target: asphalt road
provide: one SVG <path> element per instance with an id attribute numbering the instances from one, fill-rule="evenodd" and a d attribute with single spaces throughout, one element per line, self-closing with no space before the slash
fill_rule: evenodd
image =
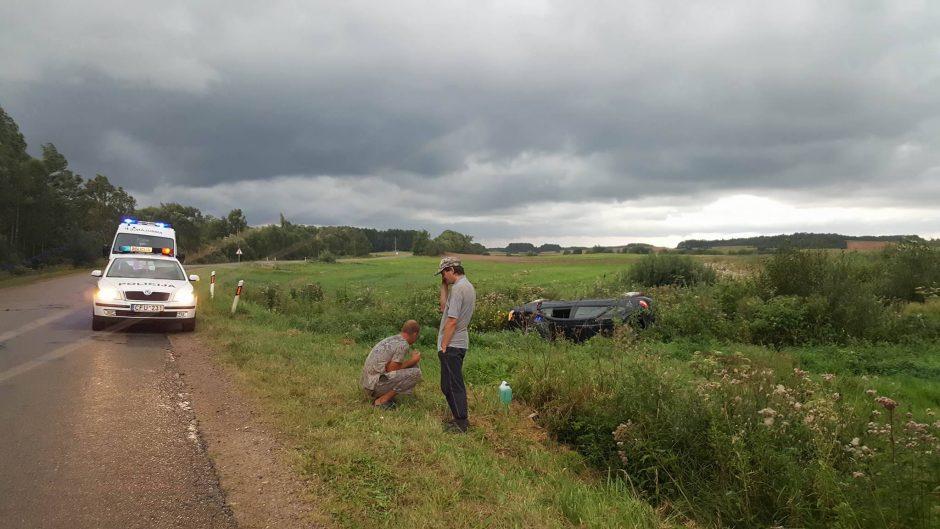
<path id="1" fill-rule="evenodd" d="M 62 277 L 31 285 L 0 289 L 0 528 L 232 528 L 236 525 L 219 486 L 217 475 L 200 439 L 185 385 L 181 381 L 165 330 L 149 326 L 102 332 L 91 332 L 91 297 L 95 281 L 89 274 Z"/>

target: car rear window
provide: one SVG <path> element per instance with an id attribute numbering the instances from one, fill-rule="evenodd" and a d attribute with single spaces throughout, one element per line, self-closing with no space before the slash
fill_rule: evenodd
<path id="1" fill-rule="evenodd" d="M 570 318 L 571 310 L 572 310 L 570 306 L 566 307 L 553 307 L 555 308 L 542 309 L 542 312 L 547 316 L 555 318 Z"/>

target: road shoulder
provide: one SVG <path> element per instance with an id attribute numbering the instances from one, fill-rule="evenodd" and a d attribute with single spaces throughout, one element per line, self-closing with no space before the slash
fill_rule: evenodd
<path id="1" fill-rule="evenodd" d="M 216 468 L 228 504 L 234 513 L 239 527 L 245 529 L 274 527 L 281 528 L 316 528 L 328 526 L 328 517 L 317 511 L 308 492 L 309 488 L 292 468 L 292 454 L 286 448 L 275 427 L 265 416 L 259 402 L 239 388 L 231 373 L 216 361 L 211 350 L 192 334 L 171 334 L 172 352 L 182 379 L 191 393 L 191 401 L 198 423 L 198 431 Z"/>

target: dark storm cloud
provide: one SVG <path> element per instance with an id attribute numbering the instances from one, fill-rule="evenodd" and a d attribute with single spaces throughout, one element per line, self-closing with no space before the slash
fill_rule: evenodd
<path id="1" fill-rule="evenodd" d="M 645 207 L 644 236 L 669 236 L 682 229 L 662 223 L 681 215 L 669 207 L 694 208 L 731 194 L 775 198 L 824 208 L 861 203 L 918 208 L 938 200 L 940 73 L 936 59 L 940 10 L 931 3 L 889 2 L 868 4 L 795 2 L 759 7 L 741 0 L 690 6 L 683 2 L 592 2 L 580 4 L 540 1 L 485 5 L 471 2 L 432 6 L 420 2 L 323 4 L 211 2 L 112 7 L 49 1 L 0 6 L 0 72 L 0 104 L 13 115 L 34 147 L 52 141 L 86 177 L 100 172 L 135 193 L 142 203 L 179 200 L 218 214 L 242 206 L 252 222 L 271 222 L 283 211 L 296 222 L 439 228 L 461 226 L 483 238 L 551 232 L 590 237 L 572 222 L 543 229 L 514 220 L 558 206 L 565 215 L 582 216 L 602 208 L 613 218 L 629 217 L 623 206 L 656 199 L 667 208 Z M 715 231 L 748 231 L 746 217 L 739 229 L 714 223 Z M 623 233 L 624 224 L 607 219 L 611 232 Z M 462 200 L 447 199 L 456 190 Z"/>

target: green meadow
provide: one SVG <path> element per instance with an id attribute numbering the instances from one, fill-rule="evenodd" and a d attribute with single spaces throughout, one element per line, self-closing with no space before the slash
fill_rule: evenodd
<path id="1" fill-rule="evenodd" d="M 471 419 L 468 435 L 452 435 L 441 431 L 447 408 L 438 388 L 439 367 L 434 348 L 438 323 L 436 258 L 389 256 L 324 263 L 262 263 L 190 267 L 201 276 L 198 332 L 247 389 L 258 396 L 296 453 L 296 471 L 309 482 L 312 496 L 338 527 L 937 527 L 940 475 L 934 409 L 940 407 L 938 347 L 928 340 L 907 343 L 866 340 L 805 343 L 755 343 L 756 337 L 773 336 L 764 324 L 738 332 L 742 320 L 727 317 L 720 326 L 706 310 L 720 311 L 731 283 L 751 281 L 762 264 L 757 256 L 701 256 L 723 279 L 708 287 L 640 287 L 626 273 L 645 257 L 618 253 L 465 261 L 468 277 L 477 289 L 478 300 L 465 367 Z M 614 295 L 643 289 L 656 299 L 657 327 L 641 332 L 622 325 L 611 337 L 599 337 L 579 345 L 504 329 L 506 310 L 525 301 Z M 375 411 L 357 386 L 360 369 L 371 346 L 410 318 L 420 321 L 423 384 L 394 411 Z M 516 397 L 509 408 L 499 404 L 497 387 L 502 380 L 510 381 Z M 235 316 L 230 312 L 236 281 L 245 280 L 245 289 Z M 209 272 L 217 270 L 216 299 L 209 300 Z M 770 316 L 755 308 L 756 321 Z M 778 307 L 771 316 L 791 315 Z"/>

